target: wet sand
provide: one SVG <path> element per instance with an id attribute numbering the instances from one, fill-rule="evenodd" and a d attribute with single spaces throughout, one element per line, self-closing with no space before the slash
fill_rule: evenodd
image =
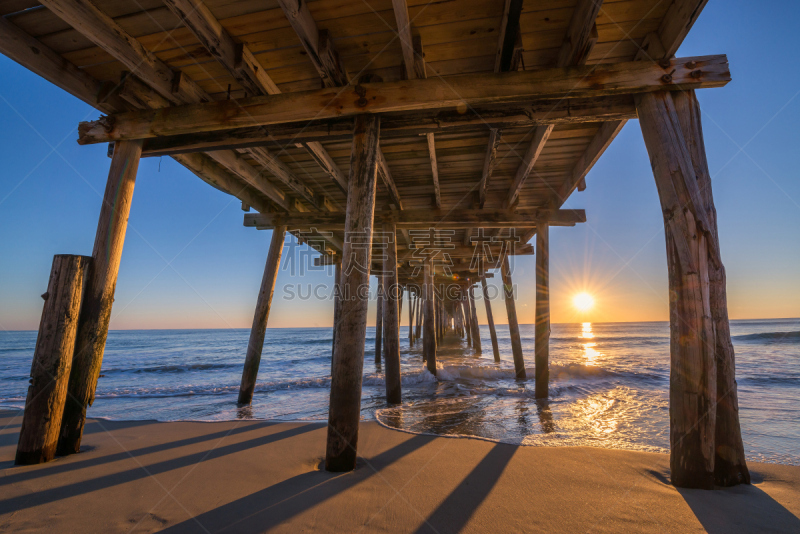
<path id="1" fill-rule="evenodd" d="M 583 447 L 519 447 L 473 439 L 420 436 L 390 430 L 368 421 L 361 425 L 358 470 L 347 474 L 331 474 L 319 470 L 325 447 L 325 425 L 318 423 L 276 423 L 256 421 L 158 423 L 153 421 L 121 422 L 89 420 L 84 440 L 84 452 L 40 466 L 14 467 L 13 461 L 22 412 L 0 411 L 0 531 L 116 532 L 125 531 L 212 532 L 432 532 L 708 532 L 715 534 L 745 532 L 800 532 L 800 467 L 751 463 L 754 485 L 716 491 L 677 490 L 668 484 L 668 455 Z"/>

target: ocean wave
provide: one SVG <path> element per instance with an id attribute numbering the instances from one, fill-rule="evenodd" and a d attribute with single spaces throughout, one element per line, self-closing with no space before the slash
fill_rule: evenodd
<path id="1" fill-rule="evenodd" d="M 662 380 L 662 376 L 652 373 L 616 371 L 611 371 L 598 366 L 587 365 L 576 363 L 550 363 L 549 368 L 551 380 L 587 379 L 592 378 L 615 377 L 630 377 Z M 504 368 L 485 366 L 474 366 L 458 365 L 452 366 L 437 364 L 437 377 L 441 380 L 451 381 L 461 379 L 494 380 L 513 380 L 516 376 L 515 370 L 511 368 Z M 535 376 L 535 368 L 527 367 L 525 371 L 528 378 Z"/>
<path id="2" fill-rule="evenodd" d="M 743 335 L 732 336 L 732 339 L 736 341 L 746 341 L 772 343 L 800 343 L 800 331 L 792 331 L 788 332 L 767 332 Z"/>
<path id="3" fill-rule="evenodd" d="M 220 369 L 239 368 L 243 365 L 240 363 L 200 363 L 196 364 L 187 364 L 165 365 L 146 367 L 114 368 L 101 370 L 103 374 L 122 373 L 177 373 L 194 371 L 215 370 Z"/>

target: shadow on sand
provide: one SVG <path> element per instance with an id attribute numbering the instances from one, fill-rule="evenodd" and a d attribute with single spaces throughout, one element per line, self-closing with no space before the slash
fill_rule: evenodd
<path id="1" fill-rule="evenodd" d="M 766 493 L 754 485 L 740 485 L 731 488 L 719 489 L 714 491 L 683 489 L 678 490 L 706 531 L 710 534 L 727 534 L 761 532 L 800 533 L 800 519 Z M 754 481 L 759 477 L 753 472 Z"/>

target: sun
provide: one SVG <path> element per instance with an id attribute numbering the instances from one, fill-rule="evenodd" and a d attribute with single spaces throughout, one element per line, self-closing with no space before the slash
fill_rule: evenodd
<path id="1" fill-rule="evenodd" d="M 590 310 L 594 305 L 594 298 L 586 292 L 582 292 L 577 294 L 573 297 L 573 304 L 575 308 L 582 312 L 586 312 Z"/>

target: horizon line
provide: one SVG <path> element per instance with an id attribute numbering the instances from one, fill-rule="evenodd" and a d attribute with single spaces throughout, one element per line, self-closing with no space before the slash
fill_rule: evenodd
<path id="1" fill-rule="evenodd" d="M 109 330 L 109 332 L 119 332 L 140 331 L 144 332 L 151 331 L 187 330 L 191 331 L 210 330 L 250 330 L 250 327 L 228 328 L 140 328 L 118 329 Z M 586 323 L 595 324 L 625 324 L 658 323 L 669 323 L 669 320 L 661 320 L 659 321 L 604 321 L 553 322 L 550 324 L 582 324 Z M 800 321 L 800 317 L 776 317 L 772 318 L 757 318 L 735 319 L 729 319 L 729 322 L 746 321 L 768 321 L 791 320 Z M 329 326 L 307 326 L 285 327 L 267 327 L 267 330 L 298 329 L 312 329 L 333 328 L 333 324 Z M 28 330 L 0 330 L 0 332 L 39 332 L 33 328 Z M 495 323 L 496 326 L 508 326 L 508 323 Z M 535 325 L 535 323 L 518 323 L 521 325 Z M 400 324 L 400 328 L 406 328 L 409 326 Z M 488 324 L 479 324 L 479 326 L 488 326 Z M 374 324 L 366 328 L 375 328 Z"/>

